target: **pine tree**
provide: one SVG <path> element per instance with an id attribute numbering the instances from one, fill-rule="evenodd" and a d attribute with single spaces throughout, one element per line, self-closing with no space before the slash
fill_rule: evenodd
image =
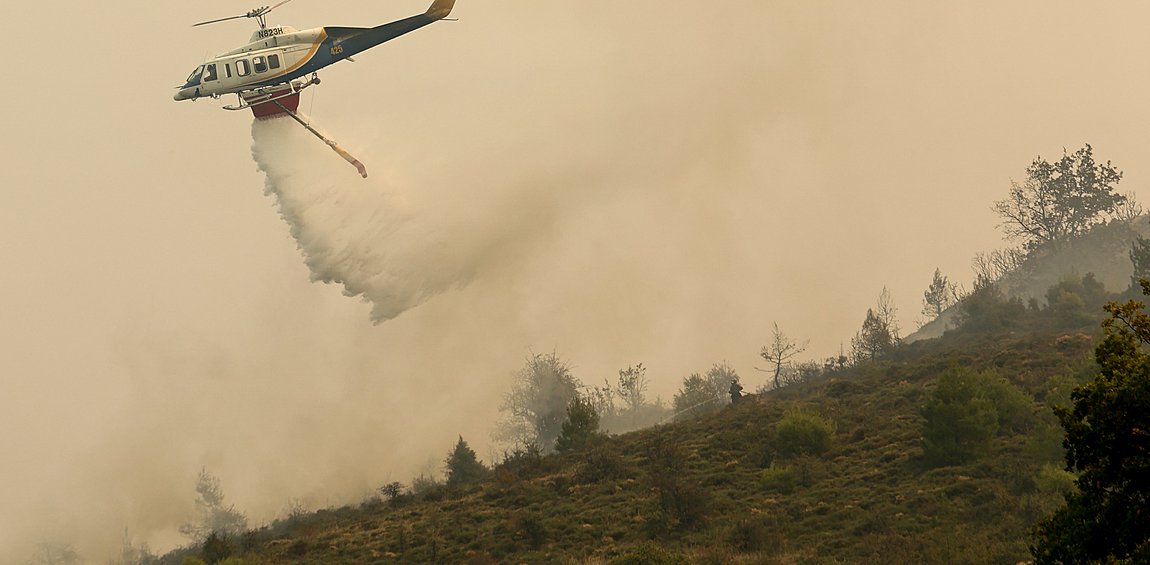
<path id="1" fill-rule="evenodd" d="M 599 416 L 590 400 L 577 395 L 568 406 L 566 419 L 562 424 L 560 433 L 556 443 L 556 451 L 563 453 L 580 450 L 601 435 L 599 431 Z"/>
<path id="2" fill-rule="evenodd" d="M 942 274 L 940 269 L 936 268 L 932 281 L 928 288 L 924 293 L 922 314 L 928 321 L 938 319 L 943 312 L 956 302 L 957 292 L 953 284 Z"/>
<path id="3" fill-rule="evenodd" d="M 213 533 L 228 537 L 240 536 L 247 530 L 247 517 L 233 506 L 225 506 L 223 492 L 218 478 L 203 470 L 199 473 L 196 486 L 197 497 L 196 506 L 199 517 L 197 522 L 186 524 L 180 527 L 180 532 L 197 543 L 202 543 Z"/>
<path id="4" fill-rule="evenodd" d="M 1139 279 L 1150 279 L 1150 240 L 1139 235 L 1133 243 L 1129 254 L 1133 267 L 1132 281 L 1131 286 L 1137 288 Z"/>
<path id="5" fill-rule="evenodd" d="M 456 487 L 474 483 L 484 479 L 488 469 L 477 459 L 476 453 L 460 435 L 458 442 L 445 460 L 447 479 L 446 483 L 448 487 Z"/>
<path id="6" fill-rule="evenodd" d="M 864 322 L 860 330 L 852 340 L 852 357 L 854 362 L 873 361 L 889 353 L 894 347 L 894 340 L 891 331 L 886 322 L 872 309 L 868 309 Z"/>

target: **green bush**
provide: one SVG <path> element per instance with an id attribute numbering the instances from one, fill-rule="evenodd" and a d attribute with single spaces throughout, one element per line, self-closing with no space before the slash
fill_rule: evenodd
<path id="1" fill-rule="evenodd" d="M 622 478 L 626 473 L 626 468 L 622 457 L 616 453 L 600 447 L 588 453 L 578 467 L 573 478 L 577 483 L 584 484 L 597 483 L 606 480 Z"/>
<path id="2" fill-rule="evenodd" d="M 581 450 L 603 437 L 599 429 L 600 417 L 590 399 L 577 394 L 568 405 L 566 412 L 566 418 L 563 422 L 555 446 L 556 451 L 563 453 Z"/>
<path id="3" fill-rule="evenodd" d="M 972 371 L 953 366 L 938 379 L 936 387 L 922 411 L 924 422 L 922 435 L 924 457 L 928 464 L 939 466 L 963 463 L 976 458 L 986 452 L 999 427 L 999 417 L 994 404 L 988 397 L 981 377 Z"/>
<path id="4" fill-rule="evenodd" d="M 763 470 L 761 474 L 761 485 L 764 490 L 770 492 L 776 492 L 786 494 L 792 493 L 799 482 L 798 477 L 791 468 L 772 464 L 771 466 Z"/>
<path id="5" fill-rule="evenodd" d="M 232 555 L 233 549 L 228 540 L 224 537 L 212 532 L 205 541 L 202 548 L 202 555 L 205 561 L 210 565 L 218 564 Z"/>
<path id="6" fill-rule="evenodd" d="M 981 392 L 994 406 L 997 416 L 999 431 L 1017 433 L 1029 431 L 1034 427 L 1036 422 L 1034 401 L 1032 397 L 1009 381 L 993 372 L 979 374 L 977 385 L 983 389 Z"/>
<path id="7" fill-rule="evenodd" d="M 786 458 L 804 455 L 818 456 L 823 454 L 829 450 L 834 438 L 836 427 L 833 421 L 826 420 L 814 414 L 798 410 L 791 410 L 781 419 L 776 428 L 774 441 L 775 451 L 780 457 Z"/>

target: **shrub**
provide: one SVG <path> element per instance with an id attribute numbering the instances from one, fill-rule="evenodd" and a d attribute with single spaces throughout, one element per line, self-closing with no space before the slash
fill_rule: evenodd
<path id="1" fill-rule="evenodd" d="M 982 388 L 981 392 L 994 406 L 997 416 L 998 427 L 1000 432 L 1013 432 L 1018 433 L 1028 431 L 1034 427 L 1036 419 L 1034 411 L 1035 407 L 1033 398 L 1009 381 L 993 372 L 979 374 L 977 385 Z"/>
<path id="2" fill-rule="evenodd" d="M 435 501 L 443 499 L 443 489 L 444 485 L 433 477 L 425 475 L 421 473 L 418 477 L 413 478 L 412 482 L 411 491 L 413 496 L 425 500 Z"/>
<path id="3" fill-rule="evenodd" d="M 686 476 L 686 456 L 681 447 L 675 440 L 663 439 L 654 445 L 649 460 L 650 467 L 649 476 L 650 485 L 656 494 L 657 507 L 652 520 L 648 522 L 649 527 L 655 529 L 651 533 L 655 534 L 688 528 L 700 524 L 711 507 L 711 496 L 698 482 Z"/>
<path id="4" fill-rule="evenodd" d="M 563 453 L 580 450 L 602 436 L 599 430 L 599 415 L 590 399 L 585 398 L 577 394 L 567 407 L 566 418 L 562 425 L 555 447 L 556 451 Z"/>
<path id="5" fill-rule="evenodd" d="M 762 516 L 753 518 L 739 520 L 728 532 L 728 545 L 739 552 L 756 552 L 770 549 L 775 551 L 782 545 L 782 535 L 779 531 L 779 525 L 775 520 Z"/>
<path id="6" fill-rule="evenodd" d="M 993 402 L 987 396 L 978 376 L 971 371 L 953 365 L 938 379 L 937 386 L 921 412 L 925 420 L 923 427 L 923 441 L 924 457 L 929 464 L 936 465 L 960 464 L 982 455 L 989 447 L 991 440 L 998 430 L 998 415 Z"/>
<path id="7" fill-rule="evenodd" d="M 516 475 L 540 472 L 542 465 L 542 449 L 537 443 L 529 442 L 516 446 L 509 451 L 504 451 L 502 461 L 497 468 L 502 471 L 509 472 Z"/>
<path id="8" fill-rule="evenodd" d="M 533 512 L 529 512 L 518 515 L 515 519 L 515 523 L 516 531 L 521 533 L 532 549 L 539 549 L 546 542 L 547 534 L 545 525 L 541 516 Z"/>
<path id="9" fill-rule="evenodd" d="M 231 556 L 233 551 L 229 542 L 223 537 L 212 531 L 203 544 L 202 553 L 205 562 L 209 565 L 217 564 Z"/>
<path id="10" fill-rule="evenodd" d="M 792 493 L 798 482 L 798 478 L 794 471 L 788 467 L 773 464 L 762 471 L 760 479 L 762 488 L 769 492 L 776 492 L 787 494 Z"/>
<path id="11" fill-rule="evenodd" d="M 820 418 L 816 415 L 799 410 L 792 410 L 787 413 L 777 425 L 774 444 L 776 453 L 781 457 L 785 458 L 803 455 L 819 456 L 826 452 L 830 449 L 836 429 L 834 422 Z"/>
<path id="12" fill-rule="evenodd" d="M 624 475 L 626 471 L 622 457 L 614 452 L 601 448 L 588 453 L 579 466 L 574 476 L 575 481 L 582 484 L 596 483 L 606 480 L 620 478 Z"/>

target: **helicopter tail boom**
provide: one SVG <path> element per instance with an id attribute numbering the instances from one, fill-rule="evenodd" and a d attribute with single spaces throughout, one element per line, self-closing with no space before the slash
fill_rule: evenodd
<path id="1" fill-rule="evenodd" d="M 390 40 L 406 34 L 445 18 L 452 10 L 455 0 L 435 0 L 429 9 L 424 13 L 370 28 L 325 27 L 324 31 L 337 47 L 331 51 L 334 60 L 342 60 L 369 49 Z"/>

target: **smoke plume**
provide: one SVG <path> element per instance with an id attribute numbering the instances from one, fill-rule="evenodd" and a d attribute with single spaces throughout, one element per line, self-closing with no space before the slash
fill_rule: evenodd
<path id="1" fill-rule="evenodd" d="M 440 186 L 425 186 L 410 190 L 393 182 L 374 180 L 386 176 L 377 174 L 365 181 L 356 176 L 334 155 L 328 155 L 325 146 L 289 119 L 257 120 L 252 126 L 253 156 L 266 177 L 266 192 L 275 197 L 277 208 L 289 226 L 314 280 L 342 285 L 346 296 L 361 297 L 372 305 L 371 316 L 376 323 L 393 318 L 450 288 L 466 285 L 479 272 L 480 266 L 490 262 L 503 250 L 516 223 L 505 220 L 514 215 L 500 208 L 502 203 L 488 201 L 488 210 L 465 209 Z"/>

